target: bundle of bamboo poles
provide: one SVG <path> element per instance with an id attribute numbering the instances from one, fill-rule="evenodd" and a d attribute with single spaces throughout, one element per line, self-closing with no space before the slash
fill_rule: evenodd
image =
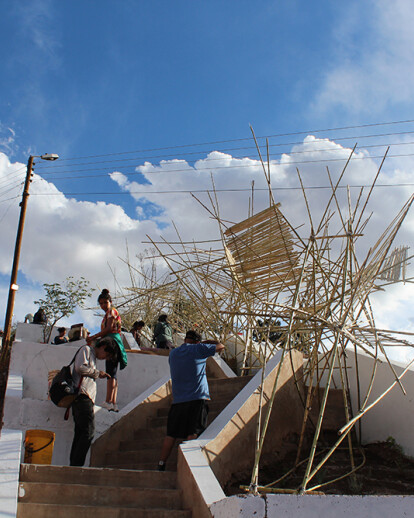
<path id="1" fill-rule="evenodd" d="M 369 296 L 388 283 L 400 281 L 395 269 L 404 270 L 407 260 L 406 252 L 390 255 L 394 240 L 413 202 L 412 196 L 362 259 L 358 257 L 357 244 L 363 237 L 368 220 L 365 211 L 382 167 L 383 161 L 365 199 L 362 189 L 353 207 L 349 190 L 345 210 L 337 193 L 353 154 L 353 149 L 336 183 L 327 172 L 331 187 L 331 195 L 318 223 L 314 221 L 304 187 L 302 193 L 308 216 L 309 236 L 304 238 L 297 231 L 298 225 L 288 221 L 273 197 L 270 162 L 262 163 L 269 190 L 269 207 L 239 223 L 230 226 L 221 219 L 219 205 L 213 189 L 208 214 L 216 219 L 220 238 L 207 247 L 201 242 L 183 242 L 177 229 L 177 242 L 157 242 L 149 238 L 155 250 L 156 257 L 163 259 L 169 270 L 169 280 L 153 280 L 149 285 L 131 288 L 140 300 L 168 310 L 174 320 L 188 327 L 196 325 L 208 337 L 218 338 L 228 345 L 229 359 L 237 359 L 240 373 L 245 374 L 265 365 L 278 349 L 282 354 L 266 414 L 258 413 L 256 451 L 249 491 L 270 491 L 259 484 L 259 466 L 262 459 L 262 450 L 282 366 L 288 359 L 292 349 L 300 349 L 306 356 L 302 380 L 297 380 L 296 387 L 308 387 L 299 394 L 303 405 L 303 420 L 295 464 L 289 472 L 304 464 L 305 472 L 301 486 L 289 490 L 296 493 L 312 492 L 321 487 L 310 482 L 345 439 L 349 453 L 350 469 L 345 475 L 354 476 L 357 469 L 351 432 L 357 427 L 361 438 L 361 418 L 397 384 L 404 393 L 401 377 L 397 375 L 388 357 L 386 347 L 391 345 L 414 346 L 408 339 L 401 339 L 399 332 L 377 329 Z M 338 441 L 326 452 L 320 451 L 319 441 L 325 414 L 327 399 L 331 386 L 343 391 L 345 425 L 338 431 Z M 382 394 L 371 402 L 377 364 L 385 358 L 395 382 Z M 352 409 L 349 400 L 349 382 L 347 374 L 347 357 L 353 353 L 355 358 L 358 405 Z M 364 351 L 372 360 L 371 378 L 364 393 L 359 382 L 358 351 Z M 320 410 L 316 422 L 310 422 L 309 409 L 316 397 Z M 183 304 L 192 309 L 185 320 L 182 315 Z M 311 441 L 305 441 L 311 428 Z M 276 481 L 270 490 L 278 491 Z M 298 170 L 299 182 L 303 184 Z"/>

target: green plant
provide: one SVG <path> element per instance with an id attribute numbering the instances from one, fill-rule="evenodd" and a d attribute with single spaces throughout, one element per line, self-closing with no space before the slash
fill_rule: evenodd
<path id="1" fill-rule="evenodd" d="M 84 301 L 91 296 L 94 290 L 89 288 L 89 282 L 82 276 L 79 280 L 69 275 L 63 283 L 44 283 L 43 287 L 45 291 L 45 298 L 41 298 L 34 303 L 42 307 L 47 317 L 47 322 L 44 326 L 44 341 L 48 343 L 53 328 L 60 319 L 70 315 L 75 312 L 76 307 L 83 307 Z"/>

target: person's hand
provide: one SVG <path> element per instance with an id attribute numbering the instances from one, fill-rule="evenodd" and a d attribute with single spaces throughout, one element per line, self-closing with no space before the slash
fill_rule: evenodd
<path id="1" fill-rule="evenodd" d="M 225 345 L 220 342 L 219 341 L 216 345 L 216 352 L 220 354 L 225 348 Z"/>
<path id="2" fill-rule="evenodd" d="M 103 379 L 107 378 L 107 379 L 111 378 L 111 376 L 105 372 L 103 371 L 99 371 L 99 378 Z"/>

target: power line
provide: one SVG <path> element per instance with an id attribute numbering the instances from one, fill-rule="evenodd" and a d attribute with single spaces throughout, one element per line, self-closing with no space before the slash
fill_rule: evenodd
<path id="1" fill-rule="evenodd" d="M 14 173 L 9 173 L 9 174 L 4 176 L 0 179 L 0 183 L 4 182 L 8 182 L 13 179 L 15 179 L 19 177 L 22 177 L 23 172 L 16 173 L 18 172 L 12 172 Z M 17 170 L 20 171 L 22 171 L 22 169 Z M 24 179 L 24 174 L 23 177 Z M 12 178 L 9 178 L 10 177 Z"/>
<path id="2" fill-rule="evenodd" d="M 186 190 L 174 190 L 152 191 L 122 191 L 117 193 L 101 191 L 102 192 L 77 192 L 55 193 L 32 193 L 32 196 L 60 196 L 63 194 L 67 196 L 104 195 L 112 195 L 110 196 L 140 194 L 144 196 L 148 194 L 173 194 L 206 193 L 211 193 L 213 189 L 190 189 Z M 252 186 L 243 188 L 214 189 L 215 192 L 252 192 Z M 388 188 L 395 187 L 409 187 L 414 186 L 414 183 L 401 183 L 399 184 L 376 184 L 375 187 L 384 187 Z M 301 191 L 303 187 L 297 186 L 299 187 L 273 187 L 272 191 L 286 191 L 293 190 Z M 372 184 L 367 184 L 365 185 L 350 185 L 338 186 L 338 189 L 357 188 L 371 188 Z M 325 186 L 304 186 L 305 190 L 323 190 L 332 189 L 332 186 L 329 185 Z M 268 191 L 268 187 L 260 188 L 256 188 L 255 186 L 254 191 Z"/>
<path id="3" fill-rule="evenodd" d="M 238 169 L 262 167 L 260 162 L 256 158 L 257 164 L 242 164 L 230 166 L 194 168 L 190 165 L 184 169 L 165 169 L 145 172 L 137 171 L 122 173 L 126 176 L 142 175 L 181 173 L 187 173 L 210 172 L 221 170 Z M 342 158 L 332 158 L 312 160 L 296 161 L 291 161 L 284 163 L 271 163 L 271 167 L 280 167 L 292 165 L 314 164 L 332 162 L 340 162 L 347 161 L 349 157 L 344 157 Z M 48 180 L 61 180 L 85 178 L 92 178 L 108 176 L 108 173 L 97 173 L 99 174 L 85 175 L 80 175 L 60 177 L 52 177 Z M 356 156 L 354 155 L 350 161 L 361 160 L 371 160 L 383 158 L 383 155 L 367 156 Z M 70 171 L 67 173 L 78 172 L 97 171 L 108 170 L 116 173 L 111 166 L 107 168 L 89 169 L 74 171 Z M 401 158 L 414 156 L 414 153 L 409 153 L 407 154 L 387 155 L 387 160 L 393 158 Z M 116 169 L 126 169 L 132 166 L 121 166 Z M 37 182 L 40 180 L 34 180 Z"/>
<path id="4" fill-rule="evenodd" d="M 8 193 L 16 188 L 16 186 L 14 186 L 6 190 L 1 192 L 0 195 L 0 197 L 2 197 Z M 19 185 L 22 185 L 22 183 L 19 183 Z"/>
<path id="5" fill-rule="evenodd" d="M 4 200 L 0 200 L 0 204 L 8 201 L 17 199 L 21 197 L 21 195 L 18 195 Z"/>
<path id="6" fill-rule="evenodd" d="M 0 196 L 2 196 L 7 193 L 23 185 L 24 184 L 24 180 L 19 180 L 17 181 L 11 182 L 8 184 L 2 186 L 0 190 Z"/>
<path id="7" fill-rule="evenodd" d="M 115 164 L 128 161 L 147 161 L 160 158 L 167 159 L 177 159 L 177 157 L 200 155 L 205 153 L 207 154 L 213 152 L 210 150 L 200 150 L 195 152 L 180 153 L 179 155 L 175 155 L 169 154 L 127 158 L 122 159 L 87 162 L 72 165 L 70 164 L 58 164 L 52 165 L 42 164 L 40 171 L 44 174 L 50 174 L 55 173 L 57 169 L 66 167 L 78 167 L 84 165 L 93 165 L 107 163 Z M 407 131 L 405 132 L 398 132 L 377 134 L 365 135 L 355 135 L 337 138 L 331 142 L 351 140 L 355 141 L 361 139 L 368 138 L 397 136 L 408 135 L 413 135 L 414 131 Z M 232 151 L 253 150 L 257 151 L 255 146 L 244 146 L 233 148 L 215 149 L 214 151 L 225 153 Z M 363 148 L 377 147 L 395 145 L 408 145 L 409 143 L 400 142 L 392 143 L 388 142 L 386 143 L 360 146 Z M 273 144 L 269 144 L 269 148 L 285 146 L 303 145 L 304 141 L 289 142 Z M 290 151 L 285 152 L 291 154 L 305 153 L 309 151 Z M 221 158 L 206 158 L 202 161 L 212 161 L 221 160 Z M 311 143 L 318 142 L 326 142 L 326 139 L 316 139 Z M 244 156 L 234 158 L 250 158 Z M 316 149 L 312 152 L 320 151 Z M 64 173 L 67 171 L 62 171 L 59 173 Z M 254 156 L 256 160 L 257 155 Z M 114 164 L 111 168 L 116 166 Z"/>
<path id="8" fill-rule="evenodd" d="M 5 211 L 3 215 L 0 219 L 0 224 L 3 221 L 13 204 L 13 198 Z"/>
<path id="9" fill-rule="evenodd" d="M 248 137 L 227 139 L 206 142 L 186 144 L 153 148 L 149 148 L 138 150 L 92 155 L 76 157 L 62 158 L 61 161 L 66 160 L 66 161 L 100 157 L 124 155 L 134 153 L 140 153 L 156 151 L 177 149 L 189 147 L 194 147 L 204 145 L 213 145 L 231 142 L 239 142 L 251 140 L 251 136 Z M 312 133 L 318 133 L 330 131 L 339 131 L 351 129 L 356 129 L 372 127 L 384 126 L 413 123 L 414 119 L 409 120 L 382 122 L 358 125 L 308 130 L 304 130 L 292 132 L 267 135 L 260 136 L 256 136 L 257 139 L 275 138 Z"/>

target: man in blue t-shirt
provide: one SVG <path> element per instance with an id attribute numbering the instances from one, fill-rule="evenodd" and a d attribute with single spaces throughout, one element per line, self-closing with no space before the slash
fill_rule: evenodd
<path id="1" fill-rule="evenodd" d="M 224 349 L 224 345 L 214 340 L 201 341 L 201 336 L 196 332 L 192 330 L 186 332 L 185 343 L 170 352 L 169 359 L 172 383 L 173 403 L 168 414 L 167 433 L 163 443 L 158 469 L 160 471 L 164 471 L 166 461 L 170 454 L 177 438 L 183 438 L 190 440 L 197 438 L 204 430 L 207 424 L 208 408 L 206 401 L 210 399 L 206 373 L 206 364 L 207 358 Z"/>

